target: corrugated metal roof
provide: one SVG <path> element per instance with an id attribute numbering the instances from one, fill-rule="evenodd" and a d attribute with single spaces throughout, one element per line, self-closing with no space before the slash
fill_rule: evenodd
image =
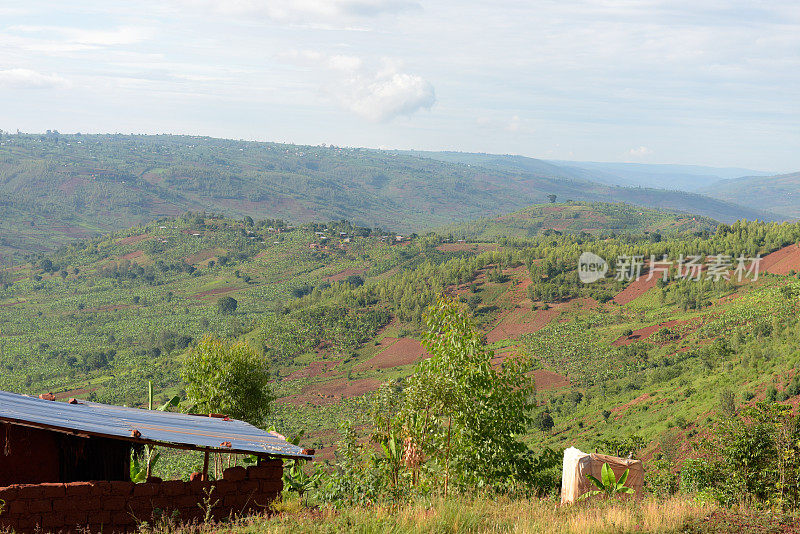
<path id="1" fill-rule="evenodd" d="M 238 420 L 123 407 L 83 401 L 75 404 L 45 400 L 18 394 L 0 391 L 0 421 L 30 425 L 47 429 L 122 439 L 130 441 L 201 450 L 209 449 L 226 452 L 268 454 L 272 456 L 294 458 L 313 458 L 299 447 L 289 443 L 281 436 L 261 430 L 247 423 Z"/>

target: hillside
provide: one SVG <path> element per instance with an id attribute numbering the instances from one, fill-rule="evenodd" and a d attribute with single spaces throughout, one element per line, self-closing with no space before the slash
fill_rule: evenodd
<path id="1" fill-rule="evenodd" d="M 508 242 L 452 242 L 438 235 L 399 239 L 346 224 L 292 226 L 280 221 L 241 221 L 198 215 L 165 219 L 103 238 L 78 243 L 36 262 L 3 270 L 0 297 L 0 388 L 29 393 L 53 391 L 61 398 L 78 397 L 140 406 L 145 400 L 147 381 L 153 380 L 158 399 L 182 391 L 177 372 L 185 349 L 207 332 L 246 339 L 270 360 L 277 399 L 272 423 L 285 434 L 306 431 L 305 442 L 330 460 L 342 420 L 364 425 L 370 394 L 389 379 L 400 384 L 426 354 L 419 341 L 424 310 L 443 291 L 458 297 L 473 315 L 500 363 L 506 358 L 525 358 L 534 368 L 540 408 L 552 414 L 556 427 L 544 433 L 532 427 L 528 436 L 530 443 L 591 448 L 621 436 L 642 438 L 643 455 L 657 454 L 665 435 L 678 434 L 689 443 L 717 408 L 721 392 L 734 390 L 741 405 L 763 399 L 771 386 L 791 403 L 800 398 L 800 387 L 790 386 L 797 361 L 793 340 L 797 336 L 800 225 L 751 223 L 720 226 L 715 233 L 664 232 L 660 241 L 631 231 L 617 237 L 549 233 Z M 626 254 L 676 258 L 681 254 L 766 254 L 759 280 L 656 283 L 656 277 L 632 282 L 614 279 L 615 257 Z M 577 280 L 577 256 L 588 249 L 609 261 L 611 270 L 603 281 L 584 285 Z M 234 314 L 217 310 L 217 300 L 229 295 L 239 302 Z M 638 222 L 650 228 L 669 217 L 649 212 Z M 593 206 L 596 214 L 614 206 Z M 587 206 L 564 205 L 579 212 Z"/>
<path id="2" fill-rule="evenodd" d="M 719 181 L 747 176 L 764 176 L 770 173 L 738 168 L 724 168 L 690 165 L 599 162 L 587 162 L 556 160 L 548 161 L 516 155 L 505 155 L 444 151 L 440 152 L 422 151 L 403 151 L 403 153 L 455 163 L 462 163 L 490 168 L 548 174 L 576 180 L 585 180 L 613 186 L 678 190 L 690 192 L 698 192 L 703 188 Z"/>
<path id="3" fill-rule="evenodd" d="M 636 204 L 640 206 L 697 214 L 726 222 L 740 219 L 773 221 L 785 219 L 781 216 L 761 209 L 752 208 L 748 202 L 737 204 L 712 198 L 693 192 L 697 187 L 697 183 L 711 183 L 736 173 L 738 169 L 711 168 L 691 166 L 583 163 L 575 162 L 551 162 L 515 155 L 501 155 L 478 153 L 450 152 L 402 151 L 401 154 L 409 154 L 438 161 L 443 161 L 515 173 L 522 172 L 538 175 L 555 175 L 565 179 L 594 184 L 592 190 L 560 198 L 564 199 Z M 692 188 L 687 184 L 695 184 Z"/>
<path id="4" fill-rule="evenodd" d="M 784 217 L 793 219 L 800 218 L 800 172 L 773 176 L 752 176 L 716 182 L 703 190 L 703 194 L 728 202 L 740 202 L 747 201 L 753 206 L 763 210 L 767 210 Z"/>
<path id="5" fill-rule="evenodd" d="M 771 173 L 739 168 L 725 168 L 691 165 L 594 162 L 553 161 L 552 163 L 594 181 L 611 185 L 648 187 L 678 190 L 693 192 L 701 192 L 706 187 L 721 180 L 733 179 L 745 176 L 765 176 Z"/>
<path id="6" fill-rule="evenodd" d="M 698 195 L 657 190 L 613 187 L 582 180 L 550 164 L 523 162 L 509 168 L 442 161 L 395 152 L 327 146 L 317 147 L 178 136 L 71 135 L 52 133 L 45 135 L 4 135 L 0 139 L 0 208 L 4 213 L 0 243 L 0 262 L 21 261 L 30 253 L 50 249 L 75 239 L 123 229 L 163 216 L 174 216 L 189 210 L 204 210 L 232 217 L 278 217 L 299 222 L 346 219 L 363 226 L 389 228 L 406 233 L 508 212 L 546 201 L 552 193 L 560 199 L 621 202 L 700 214 L 728 223 L 739 218 L 765 218 L 764 213 Z"/>
<path id="7" fill-rule="evenodd" d="M 516 239 L 532 237 L 539 233 L 549 230 L 568 233 L 585 233 L 600 234 L 629 233 L 669 234 L 713 231 L 719 223 L 709 218 L 622 204 L 573 202 L 535 205 L 513 213 L 490 219 L 483 219 L 441 228 L 439 232 L 446 235 L 451 234 L 454 238 L 472 241 L 496 241 L 508 238 Z"/>

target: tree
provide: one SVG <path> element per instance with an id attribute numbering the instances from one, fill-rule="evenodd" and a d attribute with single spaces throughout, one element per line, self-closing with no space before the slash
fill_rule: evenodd
<path id="1" fill-rule="evenodd" d="M 557 195 L 553 194 L 549 194 L 548 197 L 549 202 L 551 203 L 555 203 L 557 199 Z"/>
<path id="2" fill-rule="evenodd" d="M 422 450 L 427 458 L 444 473 L 443 489 L 446 495 L 451 476 L 456 484 L 462 487 L 492 486 L 499 490 L 520 484 L 530 486 L 535 475 L 534 457 L 520 438 L 526 433 L 535 403 L 533 379 L 526 374 L 529 369 L 521 359 L 508 359 L 498 369 L 491 365 L 493 353 L 485 347 L 483 335 L 479 332 L 466 311 L 452 298 L 442 297 L 427 310 L 427 330 L 422 342 L 432 357 L 419 363 L 409 382 L 402 416 L 411 441 Z"/>
<path id="3" fill-rule="evenodd" d="M 217 307 L 219 312 L 225 315 L 229 315 L 234 314 L 238 306 L 238 302 L 234 298 L 230 297 L 221 297 L 217 302 Z"/>
<path id="4" fill-rule="evenodd" d="M 244 341 L 229 342 L 208 334 L 190 352 L 184 362 L 180 375 L 186 384 L 186 392 L 190 401 L 194 403 L 196 411 L 202 413 L 222 413 L 255 425 L 261 425 L 269 414 L 274 396 L 269 385 L 270 375 L 267 361 L 254 349 Z"/>
<path id="5" fill-rule="evenodd" d="M 346 283 L 353 287 L 359 287 L 363 285 L 364 281 L 362 277 L 354 274 L 355 275 L 349 275 L 346 279 Z"/>
<path id="6" fill-rule="evenodd" d="M 551 415 L 548 411 L 542 411 L 534 418 L 533 425 L 539 430 L 543 432 L 547 432 L 551 430 L 554 426 L 554 421 Z"/>

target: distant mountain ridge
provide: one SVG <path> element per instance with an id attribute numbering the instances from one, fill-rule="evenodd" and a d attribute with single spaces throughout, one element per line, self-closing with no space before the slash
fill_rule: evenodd
<path id="1" fill-rule="evenodd" d="M 494 218 L 479 219 L 438 229 L 439 234 L 469 241 L 494 242 L 505 238 L 525 239 L 550 231 L 562 233 L 584 233 L 607 235 L 626 233 L 642 233 L 657 236 L 709 231 L 713 232 L 718 225 L 718 221 L 709 218 L 621 203 L 585 202 L 566 202 L 533 205 L 524 209 Z"/>
<path id="2" fill-rule="evenodd" d="M 300 222 L 346 219 L 363 226 L 387 228 L 399 232 L 422 231 L 448 224 L 507 213 L 544 201 L 552 194 L 559 200 L 622 202 L 703 215 L 727 223 L 741 218 L 778 219 L 782 216 L 754 210 L 717 199 L 675 191 L 616 187 L 590 181 L 573 171 L 531 158 L 482 154 L 439 153 L 416 153 L 330 146 L 309 146 L 241 141 L 192 136 L 148 135 L 49 135 L 0 135 L 0 199 L 4 199 L 5 216 L 0 221 L 0 261 L 55 247 L 76 238 L 113 231 L 184 212 L 204 210 L 232 217 L 281 218 Z"/>
<path id="3" fill-rule="evenodd" d="M 745 176 L 766 176 L 772 173 L 750 169 L 736 168 L 725 168 L 690 165 L 628 163 L 553 161 L 551 162 L 594 180 L 609 185 L 650 187 L 693 192 L 700 192 L 703 188 L 720 181 Z"/>
<path id="4" fill-rule="evenodd" d="M 749 176 L 717 182 L 703 189 L 703 194 L 728 202 L 748 202 L 760 208 L 788 218 L 800 218 L 800 172 L 770 176 Z"/>
<path id="5" fill-rule="evenodd" d="M 578 192 L 574 196 L 561 198 L 565 199 L 610 202 L 621 202 L 660 209 L 677 211 L 709 217 L 722 222 L 732 222 L 737 219 L 774 221 L 785 219 L 782 215 L 760 209 L 754 209 L 727 201 L 720 203 L 715 199 L 698 193 L 671 188 L 663 188 L 660 183 L 648 187 L 627 179 L 628 186 L 616 185 L 615 181 L 622 183 L 626 181 L 602 171 L 574 166 L 561 166 L 556 163 L 517 155 L 501 155 L 481 153 L 451 152 L 401 151 L 401 153 L 441 161 L 466 164 L 475 167 L 481 167 L 509 172 L 528 172 L 538 176 L 549 173 L 577 184 L 590 184 L 591 188 Z M 738 170 L 692 166 L 670 165 L 644 165 L 644 167 L 656 169 L 661 176 L 672 176 L 669 169 L 674 168 L 688 172 L 692 169 L 698 172 L 716 170 L 723 174 L 739 172 Z M 715 174 L 708 182 L 715 182 L 720 179 Z M 609 164 L 624 166 L 628 164 Z"/>

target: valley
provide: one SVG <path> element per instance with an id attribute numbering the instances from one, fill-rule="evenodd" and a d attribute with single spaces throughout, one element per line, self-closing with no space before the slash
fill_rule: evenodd
<path id="1" fill-rule="evenodd" d="M 178 372 L 185 350 L 206 333 L 247 340 L 267 358 L 274 376 L 275 403 L 271 423 L 289 435 L 305 433 L 302 442 L 330 461 L 344 420 L 364 429 L 366 409 L 374 392 L 385 382 L 401 384 L 427 354 L 420 342 L 424 310 L 441 292 L 455 296 L 469 309 L 495 355 L 494 366 L 512 358 L 529 361 L 536 384 L 538 411 L 552 415 L 554 427 L 544 432 L 531 428 L 526 439 L 533 445 L 560 448 L 572 444 L 589 449 L 620 436 L 641 438 L 644 458 L 659 454 L 662 436 L 679 434 L 686 447 L 701 434 L 723 391 L 736 391 L 742 406 L 763 399 L 769 387 L 784 392 L 798 363 L 791 342 L 796 329 L 800 225 L 753 223 L 718 224 L 708 219 L 623 205 L 564 203 L 533 206 L 516 214 L 411 237 L 374 231 L 345 222 L 294 226 L 281 220 L 235 220 L 199 213 L 164 219 L 101 238 L 77 242 L 37 261 L 5 269 L 0 300 L 0 388 L 24 393 L 54 392 L 58 398 L 76 397 L 139 406 L 145 402 L 147 383 L 152 382 L 161 400 L 182 392 Z M 648 281 L 646 265 L 639 281 L 614 280 L 613 255 L 633 254 L 677 257 L 679 253 L 715 254 L 719 250 L 731 256 L 764 254 L 758 280 Z M 606 278 L 591 285 L 577 282 L 577 254 L 588 249 L 608 258 L 612 270 Z M 218 305 L 224 296 L 237 302 L 234 312 L 222 312 Z"/>

